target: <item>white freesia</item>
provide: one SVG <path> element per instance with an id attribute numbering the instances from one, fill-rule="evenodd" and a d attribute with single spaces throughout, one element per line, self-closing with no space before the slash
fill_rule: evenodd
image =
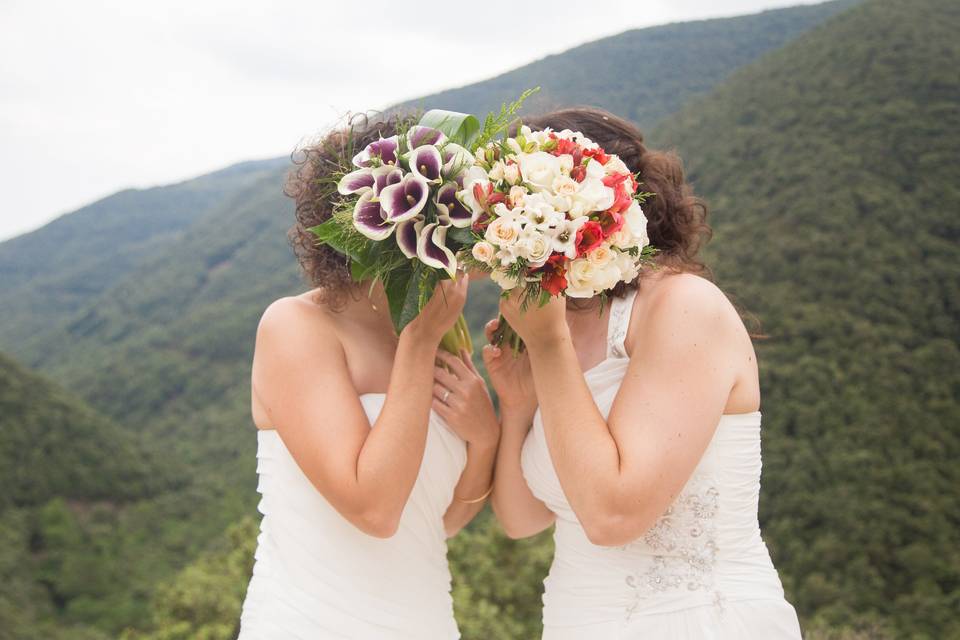
<path id="1" fill-rule="evenodd" d="M 527 193 L 526 189 L 520 186 L 512 186 L 509 191 L 508 198 L 513 207 L 523 207 Z"/>
<path id="2" fill-rule="evenodd" d="M 484 170 L 478 166 L 471 166 L 466 172 L 463 177 L 463 188 L 456 195 L 464 205 L 468 207 L 473 213 L 473 220 L 483 213 L 483 209 L 476 200 L 473 193 L 473 187 L 478 184 L 485 189 L 490 183 Z"/>
<path id="3" fill-rule="evenodd" d="M 504 178 L 510 185 L 517 185 L 520 180 L 520 171 L 519 166 L 515 163 L 511 163 L 504 166 Z"/>
<path id="4" fill-rule="evenodd" d="M 577 231 L 588 219 L 585 215 L 571 220 L 563 219 L 557 227 L 555 234 L 552 238 L 554 252 L 563 253 L 568 258 L 572 260 L 576 257 L 576 241 Z"/>
<path id="5" fill-rule="evenodd" d="M 495 249 L 493 245 L 485 241 L 480 241 L 473 246 L 472 250 L 472 254 L 475 259 L 486 264 L 490 264 L 494 257 Z"/>
<path id="6" fill-rule="evenodd" d="M 552 205 L 546 199 L 542 193 L 528 194 L 524 199 L 523 209 L 525 213 L 526 220 L 539 231 L 544 232 L 544 231 L 553 230 L 561 223 L 565 216 L 560 212 L 556 211 Z"/>
<path id="7" fill-rule="evenodd" d="M 515 219 L 506 217 L 497 217 L 487 226 L 484 237 L 487 241 L 502 248 L 508 247 L 516 242 L 519 237 L 521 230 L 521 226 Z"/>
<path id="8" fill-rule="evenodd" d="M 564 154 L 558 157 L 561 173 L 565 175 L 569 175 L 573 168 L 574 163 L 572 155 Z"/>
<path id="9" fill-rule="evenodd" d="M 500 160 L 493 164 L 488 174 L 489 179 L 495 182 L 498 182 L 504 179 L 504 163 Z"/>
<path id="10" fill-rule="evenodd" d="M 509 148 L 514 154 L 522 154 L 522 150 L 519 145 L 515 138 L 509 138 L 506 140 L 506 144 Z"/>
<path id="11" fill-rule="evenodd" d="M 550 189 L 554 180 L 560 173 L 559 161 L 556 156 L 542 151 L 529 154 L 523 153 L 518 155 L 519 167 L 523 180 L 533 186 L 537 191 Z"/>

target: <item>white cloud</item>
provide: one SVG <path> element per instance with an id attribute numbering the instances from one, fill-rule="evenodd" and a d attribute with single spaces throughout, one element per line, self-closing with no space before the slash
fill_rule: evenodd
<path id="1" fill-rule="evenodd" d="M 347 111 L 383 107 L 400 100 L 490 77 L 548 54 L 627 29 L 680 20 L 735 14 L 798 3 L 790 0 L 611 0 L 588 10 L 582 2 L 488 0 L 483 3 L 422 2 L 229 1 L 225 0 L 150 2 L 142 0 L 92 2 L 5 0 L 0 8 L 0 240 L 120 189 L 176 181 L 246 159 L 287 154 L 301 139 L 325 128 Z"/>

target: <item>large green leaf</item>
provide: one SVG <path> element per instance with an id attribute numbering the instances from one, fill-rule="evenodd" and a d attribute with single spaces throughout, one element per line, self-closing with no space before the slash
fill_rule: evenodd
<path id="1" fill-rule="evenodd" d="M 479 119 L 474 115 L 438 109 L 433 109 L 426 112 L 422 117 L 419 124 L 440 130 L 452 141 L 465 147 L 469 148 L 480 134 L 481 127 Z"/>

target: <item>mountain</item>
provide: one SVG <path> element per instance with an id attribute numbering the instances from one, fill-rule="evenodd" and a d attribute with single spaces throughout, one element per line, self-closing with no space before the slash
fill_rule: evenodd
<path id="1" fill-rule="evenodd" d="M 58 609 L 77 604 L 83 606 L 102 594 L 112 568 L 101 562 L 101 545 L 110 535 L 95 540 L 97 526 L 114 525 L 133 504 L 179 488 L 174 465 L 161 464 L 155 452 L 147 451 L 135 434 L 101 415 L 83 401 L 0 354 L 0 484 L 5 488 L 0 497 L 0 603 L 1 637 L 100 638 L 101 633 L 77 620 L 60 617 Z"/>
<path id="2" fill-rule="evenodd" d="M 591 42 L 539 60 L 482 82 L 444 91 L 394 105 L 390 110 L 425 109 L 438 108 L 478 114 L 499 110 L 501 104 L 512 101 L 526 89 L 540 85 L 541 91 L 528 100 L 526 110 L 536 113 L 560 106 L 587 104 L 602 107 L 648 128 L 692 99 L 707 92 L 735 71 L 853 5 L 860 0 L 841 0 L 814 5 L 798 6 L 731 18 L 678 23 L 632 30 Z"/>
<path id="3" fill-rule="evenodd" d="M 837 17 L 731 77 L 713 93 L 668 119 L 653 133 L 656 144 L 680 148 L 695 186 L 713 205 L 716 234 L 707 254 L 721 284 L 762 321 L 769 339 L 760 343 L 764 406 L 764 460 L 762 524 L 788 592 L 809 627 L 878 626 L 894 637 L 931 638 L 960 637 L 957 609 L 960 598 L 960 465 L 960 254 L 960 163 L 960 45 L 953 35 L 960 26 L 960 4 L 950 0 L 873 0 Z"/>
<path id="4" fill-rule="evenodd" d="M 0 243 L 0 305 L 5 319 L 0 328 L 0 342 L 9 352 L 20 355 L 29 351 L 22 342 L 56 325 L 66 316 L 83 307 L 92 297 L 110 287 L 154 251 L 163 247 L 211 207 L 221 203 L 225 195 L 286 163 L 274 160 L 241 163 L 213 173 L 177 184 L 146 189 L 127 189 L 59 218 L 37 230 Z"/>
<path id="5" fill-rule="evenodd" d="M 946 0 L 869 1 L 797 9 L 825 14 L 792 37 L 769 36 L 773 51 L 753 53 L 740 70 L 712 68 L 709 87 L 690 69 L 643 76 L 651 94 L 615 101 L 624 84 L 621 66 L 598 66 L 590 91 L 569 99 L 602 104 L 645 122 L 660 121 L 650 139 L 682 150 L 697 188 L 712 204 L 717 234 L 708 255 L 721 284 L 761 320 L 769 339 L 759 344 L 764 390 L 764 471 L 761 507 L 766 539 L 810 637 L 955 637 L 958 575 L 956 503 L 957 341 L 957 91 L 956 7 Z M 232 589 L 242 557 L 228 552 L 255 512 L 254 442 L 248 411 L 249 358 L 257 319 L 270 300 L 302 288 L 283 233 L 291 220 L 289 203 L 281 194 L 283 163 L 245 165 L 219 190 L 184 206 L 162 205 L 153 190 L 128 194 L 146 198 L 100 219 L 94 212 L 63 235 L 54 225 L 0 245 L 0 347 L 67 388 L 173 466 L 179 484 L 113 509 L 109 503 L 86 509 L 58 496 L 19 515 L 0 534 L 26 557 L 35 521 L 46 524 L 47 555 L 60 563 L 43 568 L 0 554 L 0 570 L 25 565 L 21 579 L 32 585 L 62 574 L 36 623 L 115 635 L 130 626 L 168 638 L 229 637 L 240 591 Z M 548 539 L 508 542 L 487 517 L 451 544 L 458 615 L 466 638 L 536 637 L 540 584 L 550 549 Z M 730 31 L 736 20 L 711 32 L 711 22 L 676 25 L 669 45 L 697 43 L 705 66 L 724 51 L 751 50 L 764 26 Z M 176 219 L 142 241 L 134 227 L 152 216 Z M 474 112 L 489 108 L 475 92 L 475 103 L 422 103 Z M 612 46 L 598 57 L 621 64 L 629 55 Z M 767 12 L 773 34 L 785 28 L 780 12 Z M 486 316 L 482 299 L 471 307 L 473 327 Z M 114 233 L 117 223 L 127 212 L 134 232 Z M 488 95 L 492 103 L 520 92 L 508 87 Z M 11 614 L 0 598 L 0 629 Z M 505 568 L 529 559 L 516 577 Z M 43 631 L 22 637 L 56 637 Z"/>

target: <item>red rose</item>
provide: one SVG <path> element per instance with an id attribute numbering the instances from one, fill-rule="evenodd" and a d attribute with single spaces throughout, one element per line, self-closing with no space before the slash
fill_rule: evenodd
<path id="1" fill-rule="evenodd" d="M 555 254 L 550 256 L 545 264 L 540 270 L 542 274 L 541 281 L 541 287 L 552 295 L 557 295 L 566 288 L 567 284 L 565 276 L 565 256 L 562 254 Z"/>
<path id="2" fill-rule="evenodd" d="M 587 221 L 578 229 L 576 239 L 577 256 L 580 257 L 591 251 L 602 243 L 604 238 L 603 231 L 601 224 L 595 221 Z"/>

